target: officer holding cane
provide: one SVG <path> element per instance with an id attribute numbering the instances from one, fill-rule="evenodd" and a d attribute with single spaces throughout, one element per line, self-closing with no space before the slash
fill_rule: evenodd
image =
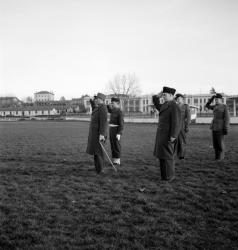
<path id="1" fill-rule="evenodd" d="M 95 169 L 97 173 L 101 173 L 104 167 L 105 161 L 104 157 L 104 153 L 100 143 L 105 143 L 107 135 L 107 114 L 108 114 L 106 105 L 104 103 L 106 95 L 99 93 L 94 97 L 94 105 L 91 117 L 89 132 L 88 138 L 88 142 L 86 152 L 91 155 L 94 155 L 94 161 Z"/>

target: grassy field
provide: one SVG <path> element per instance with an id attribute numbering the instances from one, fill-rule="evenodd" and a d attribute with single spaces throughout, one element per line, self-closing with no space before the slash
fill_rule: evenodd
<path id="1" fill-rule="evenodd" d="M 122 165 L 116 174 L 108 163 L 104 175 L 97 175 L 94 170 L 92 157 L 85 154 L 88 130 L 88 122 L 1 122 L 0 127 L 0 249 L 35 249 L 69 250 L 78 249 L 215 249 L 237 249 L 238 231 L 238 126 L 232 126 L 229 134 L 226 138 L 227 153 L 224 162 L 215 162 L 208 125 L 191 125 L 187 154 L 188 158 L 185 163 L 176 165 L 176 180 L 170 184 L 160 181 L 160 173 L 157 160 L 152 156 L 156 130 L 156 125 L 126 124 L 122 142 L 123 146 Z"/>

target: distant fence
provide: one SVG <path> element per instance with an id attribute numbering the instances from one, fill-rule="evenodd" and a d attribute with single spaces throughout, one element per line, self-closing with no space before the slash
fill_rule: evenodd
<path id="1" fill-rule="evenodd" d="M 129 117 L 125 117 L 124 119 L 125 123 L 149 123 L 154 124 L 158 123 L 158 118 L 147 118 Z M 198 117 L 191 123 L 196 124 L 210 124 L 212 120 L 212 117 Z M 72 120 L 79 121 L 90 121 L 90 117 L 66 117 L 66 120 L 69 120 L 74 121 Z M 238 124 L 238 117 L 231 117 L 231 124 Z"/>
<path id="2" fill-rule="evenodd" d="M 25 120 L 29 121 L 33 120 L 35 121 L 40 120 L 38 121 L 49 120 L 57 120 L 76 121 L 84 121 L 89 122 L 91 118 L 91 116 L 89 115 L 84 115 L 82 116 L 68 116 L 61 118 L 49 118 L 45 117 L 37 118 L 26 118 L 8 117 L 0 118 L 0 121 L 21 121 Z M 125 123 L 147 123 L 154 124 L 158 123 L 158 117 L 149 117 L 151 116 L 143 117 L 138 117 L 130 116 L 132 117 L 126 116 L 124 118 Z M 198 117 L 194 120 L 192 120 L 192 124 L 210 124 L 212 120 L 212 117 Z M 232 117 L 230 118 L 231 124 L 238 124 L 238 117 Z"/>

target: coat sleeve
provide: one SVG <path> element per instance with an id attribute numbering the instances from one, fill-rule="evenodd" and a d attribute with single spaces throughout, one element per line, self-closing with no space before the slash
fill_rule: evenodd
<path id="1" fill-rule="evenodd" d="M 191 121 L 191 117 L 189 105 L 186 105 L 185 114 L 185 132 L 188 132 L 189 130 L 189 128 L 188 128 Z"/>
<path id="2" fill-rule="evenodd" d="M 162 105 L 160 102 L 160 100 L 159 96 L 155 95 L 152 96 L 152 101 L 155 107 L 159 112 L 160 110 L 160 109 Z"/>
<path id="3" fill-rule="evenodd" d="M 227 132 L 228 131 L 230 123 L 230 115 L 228 109 L 228 108 L 225 104 L 224 115 L 224 128 Z"/>
<path id="4" fill-rule="evenodd" d="M 122 111 L 120 110 L 118 117 L 118 125 L 119 123 L 118 130 L 118 134 L 122 134 L 122 133 L 124 126 L 124 116 Z"/>
<path id="5" fill-rule="evenodd" d="M 111 113 L 112 111 L 112 109 L 110 105 L 107 105 L 107 109 L 108 113 Z"/>
<path id="6" fill-rule="evenodd" d="M 171 126 L 170 137 L 177 138 L 179 133 L 181 129 L 181 111 L 177 104 L 175 103 L 173 103 L 171 108 L 172 108 L 171 115 Z"/>
<path id="7" fill-rule="evenodd" d="M 107 132 L 107 107 L 104 105 L 102 105 L 99 109 L 99 133 L 100 135 L 104 135 L 106 138 Z"/>
<path id="8" fill-rule="evenodd" d="M 205 106 L 207 109 L 213 110 L 215 106 L 216 105 L 211 105 L 211 104 L 213 101 L 215 97 L 216 96 L 212 96 L 208 101 Z"/>
<path id="9" fill-rule="evenodd" d="M 93 111 L 96 107 L 95 102 L 95 101 L 91 99 L 90 100 L 90 104 Z"/>

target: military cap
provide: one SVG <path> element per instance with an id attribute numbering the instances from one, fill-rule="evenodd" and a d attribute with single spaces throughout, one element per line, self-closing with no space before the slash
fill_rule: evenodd
<path id="1" fill-rule="evenodd" d="M 112 97 L 111 100 L 111 102 L 116 102 L 120 103 L 120 99 L 116 97 Z"/>
<path id="2" fill-rule="evenodd" d="M 184 95 L 183 95 L 179 93 L 178 92 L 175 96 L 175 99 L 178 99 L 180 97 L 184 98 Z"/>
<path id="3" fill-rule="evenodd" d="M 216 93 L 215 98 L 223 99 L 221 98 L 223 98 L 222 94 Z"/>
<path id="4" fill-rule="evenodd" d="M 97 96 L 96 94 L 95 98 L 99 98 L 103 100 L 104 101 L 106 97 L 105 95 L 101 93 L 97 93 Z"/>
<path id="5" fill-rule="evenodd" d="M 163 89 L 162 93 L 168 93 L 174 95 L 176 91 L 176 89 L 164 86 Z"/>

